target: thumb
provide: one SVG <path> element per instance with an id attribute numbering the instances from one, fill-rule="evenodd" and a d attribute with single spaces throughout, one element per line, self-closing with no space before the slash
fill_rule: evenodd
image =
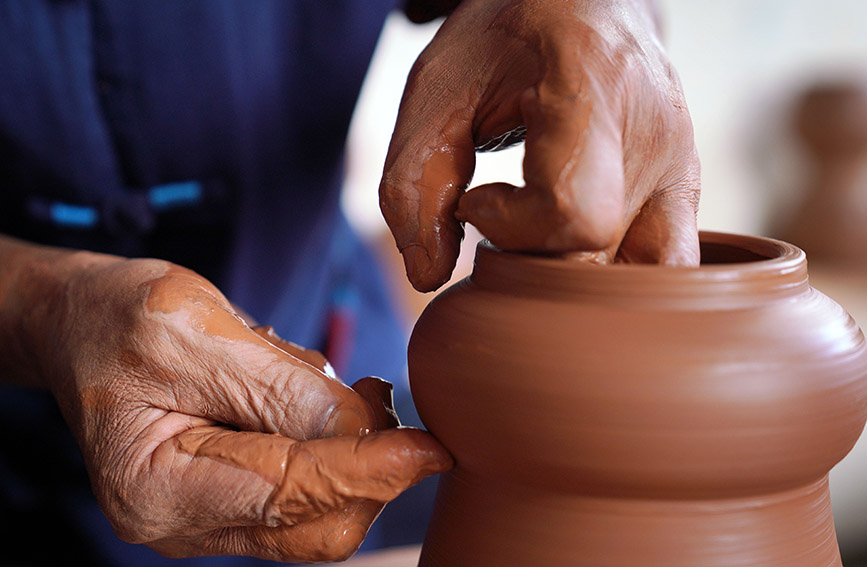
<path id="1" fill-rule="evenodd" d="M 518 188 L 502 183 L 483 185 L 469 191 L 461 199 L 457 217 L 476 226 L 494 245 L 507 250 L 547 251 L 602 250 L 615 245 L 623 235 L 624 187 L 623 158 L 619 118 L 611 109 L 598 103 L 593 87 L 582 81 L 576 92 L 566 85 L 544 83 L 525 92 L 521 102 L 521 109 L 527 128 L 524 167 L 525 187 Z"/>
<path id="2" fill-rule="evenodd" d="M 185 431 L 160 448 L 174 455 L 163 455 L 158 461 L 184 468 L 182 474 L 154 475 L 176 481 L 179 485 L 171 487 L 190 504 L 175 509 L 191 524 L 173 532 L 164 530 L 155 541 L 161 552 L 171 555 L 248 555 L 285 561 L 337 559 L 359 545 L 382 505 L 428 475 L 449 470 L 453 462 L 447 452 L 428 433 L 415 429 L 391 429 L 361 437 L 340 437 L 299 442 L 277 435 L 232 431 L 221 427 L 205 426 Z M 166 518 L 161 527 L 177 525 L 177 518 Z M 227 490 L 214 490 L 215 486 L 232 487 Z M 328 541 L 334 537 L 348 541 Z"/>

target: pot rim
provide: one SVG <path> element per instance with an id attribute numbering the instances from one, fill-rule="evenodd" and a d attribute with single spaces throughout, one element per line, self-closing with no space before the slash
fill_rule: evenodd
<path id="1" fill-rule="evenodd" d="M 530 293 L 537 296 L 591 295 L 645 300 L 652 297 L 678 300 L 701 299 L 713 303 L 714 298 L 729 306 L 735 298 L 760 300 L 789 297 L 809 290 L 806 255 L 801 249 L 789 243 L 765 237 L 708 231 L 700 231 L 699 238 L 702 249 L 702 265 L 694 267 L 618 263 L 614 264 L 594 264 L 581 259 L 580 254 L 574 253 L 543 255 L 500 250 L 485 239 L 478 244 L 471 281 L 483 288 L 509 293 Z"/>

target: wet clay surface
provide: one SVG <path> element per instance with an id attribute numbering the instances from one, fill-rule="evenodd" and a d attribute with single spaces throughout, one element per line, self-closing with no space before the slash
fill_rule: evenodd
<path id="1" fill-rule="evenodd" d="M 519 565 L 539 566 L 780 567 L 840 566 L 827 487 L 827 473 L 853 447 L 867 419 L 867 347 L 859 328 L 837 304 L 809 286 L 804 254 L 790 245 L 766 239 L 703 233 L 704 265 L 700 268 L 665 268 L 635 265 L 594 266 L 573 257 L 541 257 L 502 252 L 483 244 L 478 248 L 474 275 L 438 296 L 419 319 L 410 344 L 410 380 L 422 421 L 456 458 L 456 469 L 443 477 L 420 563 L 422 567 Z"/>

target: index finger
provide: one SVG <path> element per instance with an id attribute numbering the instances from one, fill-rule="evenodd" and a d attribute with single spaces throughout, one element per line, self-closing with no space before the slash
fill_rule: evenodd
<path id="1" fill-rule="evenodd" d="M 158 387 L 149 389 L 145 400 L 137 399 L 141 392 L 133 389 L 129 394 L 132 402 L 233 425 L 236 429 L 281 433 L 296 439 L 304 439 L 343 434 L 357 434 L 372 427 L 374 416 L 369 404 L 355 392 L 328 372 L 323 358 L 316 353 L 282 341 L 266 328 L 251 329 L 229 306 L 216 289 L 203 285 L 201 278 L 188 272 L 167 274 L 150 284 L 146 317 L 160 322 L 155 331 L 153 325 L 142 326 L 145 331 L 134 337 L 150 355 L 137 362 L 135 367 L 145 385 L 156 383 Z M 116 411 L 125 411 L 126 405 L 120 404 Z"/>
<path id="2" fill-rule="evenodd" d="M 387 156 L 380 188 L 380 207 L 404 260 L 408 278 L 417 291 L 436 290 L 448 280 L 455 266 L 463 236 L 463 227 L 454 216 L 458 200 L 470 181 L 475 165 L 475 151 L 472 132 L 473 116 L 469 101 L 453 100 L 447 89 L 441 88 L 432 96 L 420 92 L 420 84 L 434 80 L 427 76 L 431 71 L 418 63 L 407 84 Z M 447 83 L 451 77 L 438 77 L 439 83 Z"/>

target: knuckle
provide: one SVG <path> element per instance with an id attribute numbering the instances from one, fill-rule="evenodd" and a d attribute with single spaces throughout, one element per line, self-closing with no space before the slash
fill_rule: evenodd
<path id="1" fill-rule="evenodd" d="M 163 526 L 166 524 L 160 514 L 149 513 L 133 503 L 122 503 L 123 510 L 106 514 L 117 537 L 125 542 L 139 544 L 153 542 L 166 536 Z"/>
<path id="2" fill-rule="evenodd" d="M 554 199 L 554 211 L 558 221 L 558 228 L 555 232 L 553 238 L 562 241 L 562 248 L 575 248 L 587 250 L 601 250 L 613 245 L 617 239 L 622 220 L 618 212 L 603 206 L 596 206 L 591 209 L 581 205 L 574 199 L 569 199 L 561 196 Z"/>
<path id="3" fill-rule="evenodd" d="M 148 307 L 154 310 L 169 312 L 177 309 L 188 308 L 192 303 L 203 302 L 207 305 L 218 302 L 219 292 L 207 280 L 187 269 L 169 264 L 169 268 L 164 274 L 148 281 Z"/>
<path id="4" fill-rule="evenodd" d="M 317 547 L 317 560 L 322 561 L 330 561 L 339 562 L 347 560 L 357 551 L 361 544 L 366 532 L 347 525 L 341 525 L 338 529 L 319 540 Z"/>
<path id="5" fill-rule="evenodd" d="M 279 533 L 269 533 L 267 537 L 260 538 L 255 547 L 259 548 L 259 554 L 266 556 L 278 561 L 295 563 L 300 562 L 307 563 L 340 562 L 347 560 L 357 551 L 363 541 L 366 531 L 353 526 L 346 522 L 340 522 L 339 524 L 325 528 L 319 527 L 309 530 L 303 537 L 303 545 L 299 546 L 298 541 L 294 538 L 280 537 Z"/>
<path id="6" fill-rule="evenodd" d="M 149 543 L 170 535 L 171 515 L 163 505 L 164 501 L 154 498 L 154 493 L 159 492 L 144 472 L 136 473 L 137 468 L 128 454 L 112 462 L 106 462 L 99 468 L 103 471 L 95 482 L 94 487 L 99 503 L 115 533 L 121 540 L 131 543 Z"/>
<path id="7" fill-rule="evenodd" d="M 441 58 L 437 56 L 434 49 L 429 46 L 420 53 L 411 67 L 407 77 L 406 88 L 407 93 L 427 82 L 432 74 L 437 74 L 442 66 Z"/>
<path id="8" fill-rule="evenodd" d="M 695 215 L 698 211 L 700 196 L 700 181 L 698 175 L 691 170 L 687 170 L 676 175 L 669 175 L 668 179 L 664 179 L 660 189 L 652 196 L 653 200 L 666 203 L 671 207 L 675 207 L 679 210 L 688 211 Z"/>
<path id="9" fill-rule="evenodd" d="M 694 143 L 694 130 L 692 120 L 682 91 L 676 83 L 658 87 L 657 97 L 645 99 L 645 103 L 650 100 L 650 106 L 642 111 L 647 113 L 651 119 L 650 128 L 653 140 L 657 147 L 681 153 L 687 150 L 692 150 Z"/>
<path id="10" fill-rule="evenodd" d="M 420 193 L 410 180 L 406 176 L 404 168 L 395 166 L 391 168 L 384 173 L 379 192 L 379 206 L 387 225 L 391 228 L 396 238 L 402 238 L 405 232 L 411 232 L 406 229 L 414 224 L 412 219 L 417 218 L 421 198 Z"/>
<path id="11" fill-rule="evenodd" d="M 145 526 L 133 526 L 127 523 L 121 524 L 112 524 L 114 532 L 119 539 L 125 542 L 135 544 L 145 544 L 160 538 L 151 535 L 151 531 Z"/>
<path id="12" fill-rule="evenodd" d="M 379 190 L 379 202 L 380 208 L 384 214 L 391 214 L 402 212 L 406 205 L 406 201 L 410 200 L 418 196 L 414 186 L 403 172 L 403 168 L 398 164 L 392 164 L 385 171 L 383 175 Z"/>
<path id="13" fill-rule="evenodd" d="M 676 99 L 674 95 L 670 95 L 668 102 L 668 106 L 671 112 L 666 125 L 673 133 L 673 138 L 681 149 L 685 148 L 692 149 L 694 142 L 694 129 L 691 117 L 684 101 Z"/>

